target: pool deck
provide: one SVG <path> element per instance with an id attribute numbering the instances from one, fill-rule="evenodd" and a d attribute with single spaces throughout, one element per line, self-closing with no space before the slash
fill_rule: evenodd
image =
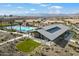
<path id="1" fill-rule="evenodd" d="M 12 30 L 13 29 L 17 31 L 25 32 L 30 31 L 36 29 L 34 27 L 24 26 L 12 26 Z M 11 26 L 9 26 L 5 28 L 10 29 L 11 29 Z"/>

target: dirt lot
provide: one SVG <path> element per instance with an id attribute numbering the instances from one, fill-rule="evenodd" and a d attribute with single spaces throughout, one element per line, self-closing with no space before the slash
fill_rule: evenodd
<path id="1" fill-rule="evenodd" d="M 0 32 L 0 43 L 4 42 L 11 39 L 21 36 L 22 35 L 10 33 Z"/>

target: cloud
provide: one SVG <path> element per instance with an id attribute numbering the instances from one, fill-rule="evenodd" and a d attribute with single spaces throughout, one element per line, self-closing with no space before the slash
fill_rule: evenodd
<path id="1" fill-rule="evenodd" d="M 0 10 L 0 15 L 5 15 L 3 14 L 7 15 L 11 15 L 9 14 L 16 15 L 21 15 L 22 14 L 23 15 L 29 13 L 29 11 L 25 10 L 26 11 L 22 10 Z"/>
<path id="2" fill-rule="evenodd" d="M 14 13 L 13 11 L 5 10 L 0 10 L 0 15 L 8 15 Z"/>
<path id="3" fill-rule="evenodd" d="M 35 11 L 37 9 L 30 9 L 31 11 Z"/>
<path id="4" fill-rule="evenodd" d="M 62 13 L 61 10 L 63 7 L 61 6 L 52 6 L 48 7 L 49 11 L 50 9 L 49 14 L 61 14 Z"/>
<path id="5" fill-rule="evenodd" d="M 62 9 L 64 7 L 60 6 L 53 6 L 49 7 L 50 9 L 53 8 L 58 9 Z"/>
<path id="6" fill-rule="evenodd" d="M 25 13 L 29 13 L 29 11 L 25 11 Z"/>
<path id="7" fill-rule="evenodd" d="M 48 4 L 40 3 L 33 3 L 31 4 L 39 5 L 44 7 L 48 6 Z"/>
<path id="8" fill-rule="evenodd" d="M 49 10 L 48 14 L 61 14 L 61 11 L 59 10 L 52 11 L 54 10 L 50 11 Z"/>
<path id="9" fill-rule="evenodd" d="M 45 4 L 40 4 L 40 6 L 41 6 L 45 7 L 49 5 Z"/>
<path id="10" fill-rule="evenodd" d="M 42 4 L 40 3 L 30 3 L 33 4 Z"/>
<path id="11" fill-rule="evenodd" d="M 9 7 L 13 5 L 10 4 L 6 4 L 5 6 Z"/>
<path id="12" fill-rule="evenodd" d="M 21 6 L 16 7 L 19 9 L 20 9 L 24 8 Z"/>

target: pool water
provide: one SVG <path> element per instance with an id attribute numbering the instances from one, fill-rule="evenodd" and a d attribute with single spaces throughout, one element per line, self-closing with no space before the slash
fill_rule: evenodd
<path id="1" fill-rule="evenodd" d="M 36 29 L 34 27 L 30 27 L 26 26 L 27 27 L 24 26 L 12 26 L 12 29 L 23 32 L 27 32 L 28 31 Z M 7 29 L 11 29 L 11 26 L 8 26 Z M 21 27 L 21 29 L 19 28 Z"/>

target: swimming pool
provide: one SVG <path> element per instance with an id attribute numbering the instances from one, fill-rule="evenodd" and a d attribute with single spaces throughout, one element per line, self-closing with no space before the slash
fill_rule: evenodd
<path id="1" fill-rule="evenodd" d="M 34 27 L 30 27 L 26 26 L 27 27 L 23 26 L 12 26 L 12 29 L 23 32 L 27 32 L 28 31 L 36 29 Z M 11 26 L 9 26 L 5 28 L 10 29 L 11 29 Z"/>

